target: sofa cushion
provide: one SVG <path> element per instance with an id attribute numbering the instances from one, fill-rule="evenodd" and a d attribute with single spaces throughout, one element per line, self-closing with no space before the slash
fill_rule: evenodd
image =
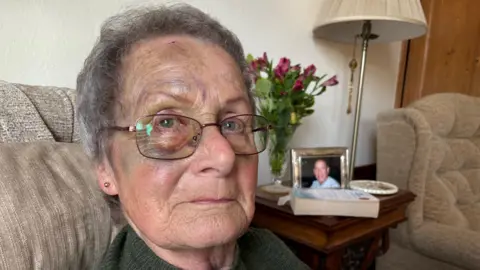
<path id="1" fill-rule="evenodd" d="M 428 177 L 425 181 L 425 197 L 424 214 L 426 218 L 440 223 L 456 227 L 460 229 L 466 229 L 480 232 L 480 195 L 480 145 L 478 145 L 478 137 L 458 138 L 460 137 L 444 137 L 434 134 L 430 140 L 431 146 L 431 150 L 429 155 L 430 171 Z"/>
<path id="2" fill-rule="evenodd" d="M 0 143 L 0 269 L 92 269 L 99 262 L 111 239 L 111 222 L 109 208 L 96 184 L 95 176 L 88 159 L 78 144 L 43 141 L 32 143 Z"/>

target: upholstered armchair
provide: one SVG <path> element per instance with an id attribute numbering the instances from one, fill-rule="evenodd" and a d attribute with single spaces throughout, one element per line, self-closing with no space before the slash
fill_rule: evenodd
<path id="1" fill-rule="evenodd" d="M 80 145 L 75 116 L 75 90 L 66 88 L 16 84 L 0 81 L 0 269 L 26 270 L 31 269 L 95 269 L 112 239 L 125 222 L 121 214 L 109 205 L 97 185 L 93 167 Z"/>
<path id="2" fill-rule="evenodd" d="M 377 269 L 480 269 L 480 98 L 454 93 L 442 93 L 425 97 L 404 108 L 379 113 L 377 120 L 377 179 L 392 183 L 415 194 L 416 198 L 407 211 L 408 220 L 392 230 L 390 250 L 377 260 Z"/>

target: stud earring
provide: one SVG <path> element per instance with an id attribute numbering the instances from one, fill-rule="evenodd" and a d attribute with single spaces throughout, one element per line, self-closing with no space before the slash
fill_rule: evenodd
<path id="1" fill-rule="evenodd" d="M 104 187 L 108 188 L 110 185 L 110 183 L 109 182 L 105 182 L 104 185 Z"/>

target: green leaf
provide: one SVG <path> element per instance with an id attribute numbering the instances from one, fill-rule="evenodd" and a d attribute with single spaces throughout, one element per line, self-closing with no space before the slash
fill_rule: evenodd
<path id="1" fill-rule="evenodd" d="M 309 109 L 305 110 L 304 114 L 306 115 L 310 115 L 314 113 L 314 110 L 312 109 Z"/>
<path id="2" fill-rule="evenodd" d="M 253 61 L 254 61 L 255 58 L 252 56 L 254 55 L 248 54 L 246 58 L 246 62 L 249 64 Z"/>
<path id="3" fill-rule="evenodd" d="M 324 79 L 327 75 L 328 74 L 323 74 L 322 76 L 318 77 L 317 81 L 320 81 Z"/>
<path id="4" fill-rule="evenodd" d="M 274 106 L 275 107 L 272 99 L 268 99 L 267 108 L 267 109 L 269 112 L 273 111 Z"/>
<path id="5" fill-rule="evenodd" d="M 272 85 L 271 81 L 267 79 L 263 78 L 259 78 L 256 83 L 255 88 L 257 92 L 261 93 L 261 95 L 266 95 L 270 92 Z"/>
<path id="6" fill-rule="evenodd" d="M 315 100 L 313 96 L 309 95 L 307 97 L 306 95 L 303 103 L 303 106 L 308 107 L 306 108 L 311 107 L 314 105 Z"/>
<path id="7" fill-rule="evenodd" d="M 321 86 L 320 89 L 321 90 L 317 93 L 313 95 L 317 96 L 323 94 L 326 90 L 326 86 Z"/>

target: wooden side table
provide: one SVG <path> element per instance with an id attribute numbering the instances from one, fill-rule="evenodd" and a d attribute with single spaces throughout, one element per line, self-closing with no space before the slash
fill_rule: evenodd
<path id="1" fill-rule="evenodd" d="M 266 193 L 259 188 L 257 192 L 256 203 L 256 211 L 253 219 L 252 226 L 269 229 L 283 240 L 292 248 L 299 258 L 313 269 L 326 269 L 330 270 L 349 269 L 369 269 L 378 253 L 383 254 L 389 249 L 389 229 L 406 220 L 405 211 L 409 203 L 414 200 L 415 195 L 409 191 L 401 190 L 397 194 L 386 196 L 377 196 L 380 200 L 380 210 L 378 219 L 368 218 L 325 216 L 295 216 L 291 210 L 290 205 L 278 206 L 277 201 L 279 196 Z"/>

